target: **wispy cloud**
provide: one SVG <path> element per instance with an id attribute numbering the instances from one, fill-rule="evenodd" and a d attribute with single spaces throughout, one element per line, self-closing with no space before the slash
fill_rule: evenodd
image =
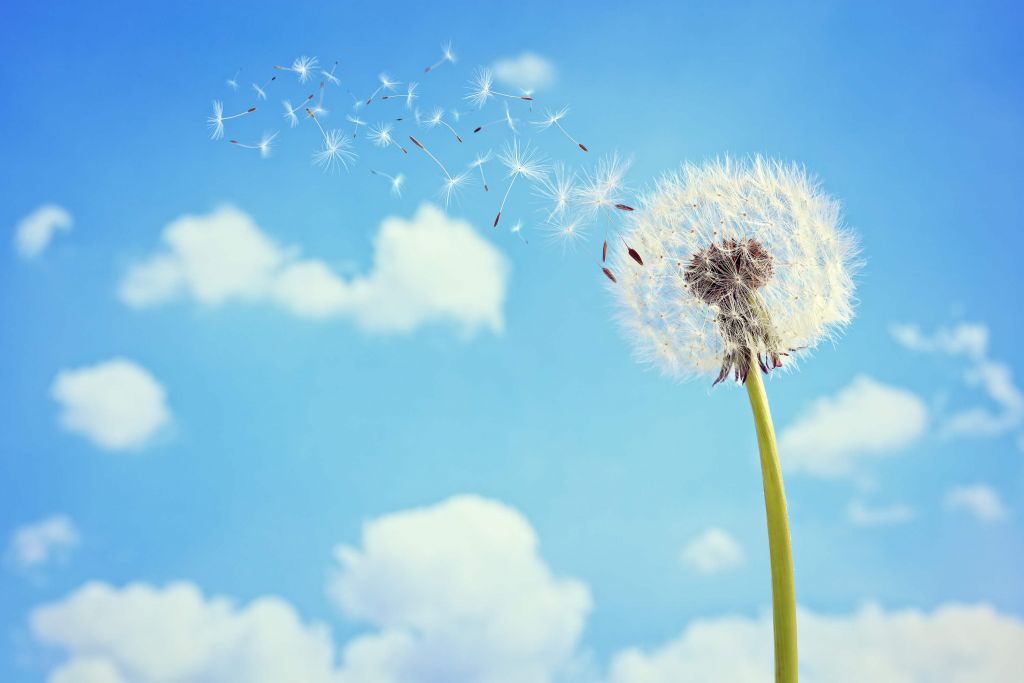
<path id="1" fill-rule="evenodd" d="M 783 463 L 788 470 L 824 477 L 834 477 L 855 474 L 855 462 L 866 457 L 882 457 L 894 454 L 911 445 L 921 437 L 928 423 L 928 410 L 920 398 L 907 390 L 887 385 L 867 376 L 858 376 L 846 387 L 833 396 L 821 397 L 811 404 L 796 420 L 781 431 L 779 440 Z"/>
<path id="2" fill-rule="evenodd" d="M 21 571 L 39 570 L 52 563 L 66 560 L 70 554 L 80 543 L 80 535 L 71 518 L 66 515 L 55 515 L 18 528 L 13 534 L 8 545 L 6 556 L 15 568 Z"/>
<path id="3" fill-rule="evenodd" d="M 680 557 L 681 562 L 686 566 L 702 574 L 713 575 L 739 567 L 745 560 L 745 554 L 742 547 L 732 536 L 722 529 L 714 527 L 708 529 L 690 541 L 684 548 Z"/>
<path id="4" fill-rule="evenodd" d="M 169 225 L 163 233 L 164 250 L 130 268 L 120 286 L 120 298 L 131 307 L 144 308 L 186 298 L 207 306 L 218 306 L 233 302 L 259 302 L 273 304 L 297 316 L 316 319 L 346 317 L 365 330 L 386 333 L 408 332 L 431 323 L 450 323 L 469 333 L 484 329 L 499 333 L 504 327 L 503 309 L 510 268 L 504 256 L 463 220 L 452 218 L 433 205 L 423 204 L 411 219 L 386 217 L 375 240 L 374 263 L 368 274 L 350 279 L 342 278 L 324 261 L 300 257 L 298 249 L 281 247 L 258 227 L 250 216 L 229 205 L 208 214 L 183 216 Z"/>
<path id="5" fill-rule="evenodd" d="M 993 437 L 1017 430 L 1024 424 L 1024 395 L 1014 382 L 1012 369 L 1006 363 L 990 360 L 988 353 L 989 331 L 986 326 L 974 323 L 962 323 L 950 328 L 941 328 L 931 334 L 925 334 L 917 325 L 903 324 L 892 326 L 891 333 L 898 343 L 910 350 L 963 358 L 967 361 L 962 378 L 968 385 L 980 388 L 996 407 L 995 411 L 987 407 L 971 407 L 947 416 L 942 420 L 941 433 L 945 436 Z"/>
<path id="6" fill-rule="evenodd" d="M 994 522 L 1004 520 L 1009 513 L 999 494 L 990 486 L 984 484 L 957 485 L 947 491 L 944 501 L 947 508 L 951 510 L 965 512 L 984 522 Z"/>
<path id="7" fill-rule="evenodd" d="M 912 521 L 916 516 L 916 511 L 911 506 L 900 503 L 885 505 L 870 505 L 856 498 L 847 505 L 847 518 L 853 525 L 866 527 L 875 526 L 885 526 L 902 524 Z"/>
<path id="8" fill-rule="evenodd" d="M 47 204 L 38 208 L 20 221 L 16 227 L 14 241 L 17 252 L 24 258 L 35 258 L 42 254 L 46 249 L 57 232 L 71 232 L 73 221 L 71 214 L 61 206 L 53 204 Z"/>
<path id="9" fill-rule="evenodd" d="M 556 68 L 551 61 L 535 53 L 527 51 L 515 57 L 500 59 L 493 64 L 493 72 L 497 80 L 521 91 L 528 91 L 541 90 L 554 85 L 557 77 Z"/>
<path id="10" fill-rule="evenodd" d="M 144 368 L 129 359 L 115 358 L 92 366 L 60 371 L 52 384 L 51 395 L 61 406 L 60 424 L 68 431 L 82 435 L 101 448 L 114 451 L 138 449 L 146 445 L 171 422 L 171 413 L 166 402 L 166 393 L 162 385 Z"/>

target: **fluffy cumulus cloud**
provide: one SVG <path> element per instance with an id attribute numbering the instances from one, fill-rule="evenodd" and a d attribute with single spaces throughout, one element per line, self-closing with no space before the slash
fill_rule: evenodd
<path id="1" fill-rule="evenodd" d="M 290 604 L 276 597 L 261 597 L 242 607 L 223 597 L 207 597 L 192 583 L 179 583 L 160 588 L 136 583 L 119 589 L 103 583 L 89 583 L 59 602 L 37 608 L 30 614 L 30 627 L 37 641 L 62 648 L 69 658 L 49 675 L 48 683 L 167 683 L 171 681 L 222 683 L 280 683 L 287 680 L 308 683 L 337 683 L 334 647 L 326 625 L 304 623 Z"/>
<path id="2" fill-rule="evenodd" d="M 162 385 L 144 368 L 132 361 L 122 358 L 115 358 L 96 365 L 61 371 L 54 380 L 51 389 L 52 396 L 61 407 L 60 422 L 64 428 L 87 438 L 99 447 L 110 450 L 132 450 L 144 446 L 171 422 L 171 414 L 166 402 L 166 393 Z"/>
<path id="3" fill-rule="evenodd" d="M 710 528 L 693 539 L 684 547 L 680 557 L 682 564 L 702 574 L 708 575 L 720 573 L 740 566 L 745 561 L 745 554 L 742 547 L 730 534 L 719 528 Z"/>
<path id="4" fill-rule="evenodd" d="M 527 51 L 516 57 L 500 59 L 493 64 L 493 73 L 498 81 L 519 91 L 525 91 L 529 92 L 544 89 L 554 85 L 557 76 L 555 67 L 549 60 L 532 52 Z"/>
<path id="5" fill-rule="evenodd" d="M 1014 381 L 1012 368 L 1005 363 L 990 359 L 988 355 L 989 331 L 986 326 L 973 323 L 962 323 L 950 328 L 941 328 L 931 334 L 924 333 L 918 326 L 908 324 L 894 325 L 890 331 L 898 343 L 912 351 L 960 357 L 966 360 L 963 378 L 967 385 L 980 389 L 987 397 L 994 408 L 986 406 L 970 407 L 951 414 L 942 420 L 942 433 L 946 436 L 993 437 L 1015 431 L 1024 425 L 1024 394 Z"/>
<path id="6" fill-rule="evenodd" d="M 895 503 L 887 505 L 870 505 L 860 500 L 852 500 L 847 507 L 847 519 L 855 526 L 883 526 L 903 524 L 912 521 L 916 516 L 916 511 L 911 506 L 901 503 Z"/>
<path id="7" fill-rule="evenodd" d="M 42 254 L 46 249 L 55 235 L 60 232 L 70 232 L 73 222 L 71 214 L 63 207 L 53 204 L 47 204 L 38 208 L 20 221 L 16 227 L 14 239 L 15 247 L 20 256 L 27 258 L 34 258 Z"/>
<path id="8" fill-rule="evenodd" d="M 66 560 L 70 554 L 80 544 L 80 535 L 73 521 L 66 515 L 55 515 L 18 528 L 12 535 L 7 551 L 7 558 L 18 570 L 27 571 L 39 569 L 51 563 Z"/>
<path id="9" fill-rule="evenodd" d="M 982 521 L 989 522 L 999 521 L 1006 518 L 1009 513 L 999 494 L 990 486 L 983 484 L 955 486 L 948 490 L 944 499 L 945 506 L 951 510 L 965 512 Z"/>
<path id="10" fill-rule="evenodd" d="M 946 605 L 928 613 L 915 610 L 888 611 L 870 603 L 849 616 L 832 616 L 801 609 L 799 616 L 801 639 L 801 681 L 808 683 L 859 683 L 863 681 L 883 681 L 891 683 L 1003 683 L 1018 678 L 1020 670 L 1020 653 L 1024 647 L 1024 622 L 984 606 Z M 772 679 L 772 634 L 770 613 L 759 618 L 727 617 L 694 621 L 676 640 L 654 650 L 627 649 L 612 660 L 609 683 L 674 683 L 680 681 L 727 681 L 731 683 L 756 683 Z"/>
<path id="11" fill-rule="evenodd" d="M 160 587 L 136 583 L 120 588 L 101 583 L 89 583 L 62 600 L 35 609 L 30 616 L 31 631 L 39 642 L 58 648 L 67 656 L 49 675 L 48 683 L 168 683 L 175 681 L 222 683 L 435 683 L 549 683 L 575 662 L 578 642 L 592 602 L 587 588 L 577 580 L 555 577 L 539 555 L 537 536 L 522 514 L 498 502 L 472 496 L 459 496 L 429 507 L 387 515 L 366 524 L 360 546 L 341 546 L 329 592 L 348 617 L 371 623 L 371 631 L 336 648 L 326 625 L 304 622 L 287 602 L 275 597 L 262 597 L 242 606 L 224 597 L 206 596 L 191 582 Z"/>
<path id="12" fill-rule="evenodd" d="M 499 332 L 503 329 L 503 309 L 510 267 L 503 255 L 463 220 L 454 219 L 433 205 L 423 204 L 411 219 L 386 217 L 375 240 L 374 262 L 367 274 L 349 279 L 341 277 L 324 261 L 300 257 L 297 249 L 282 247 L 259 228 L 250 216 L 234 207 L 224 206 L 207 215 L 186 215 L 172 222 L 163 232 L 163 250 L 129 269 L 120 286 L 119 297 L 130 306 L 143 308 L 181 299 L 190 299 L 211 307 L 233 302 L 257 302 L 273 304 L 297 316 L 316 319 L 343 317 L 372 332 L 404 333 L 433 322 L 450 323 L 469 333 L 482 329 Z"/>
<path id="13" fill-rule="evenodd" d="M 369 523 L 364 530 L 361 548 L 342 546 L 336 551 L 339 567 L 330 591 L 345 613 L 374 624 L 379 630 L 350 642 L 344 654 L 345 683 L 425 683 L 435 681 L 545 683 L 570 664 L 592 601 L 587 588 L 576 580 L 554 577 L 538 554 L 538 539 L 523 515 L 503 504 L 473 496 L 460 496 L 431 507 L 393 514 Z"/>
<path id="14" fill-rule="evenodd" d="M 789 470 L 827 477 L 848 475 L 855 471 L 855 462 L 862 457 L 878 457 L 895 453 L 913 443 L 923 434 L 928 422 L 928 410 L 919 397 L 909 391 L 884 384 L 868 376 L 859 376 L 835 395 L 819 398 L 792 423 L 782 430 L 779 441 L 784 464 Z"/>

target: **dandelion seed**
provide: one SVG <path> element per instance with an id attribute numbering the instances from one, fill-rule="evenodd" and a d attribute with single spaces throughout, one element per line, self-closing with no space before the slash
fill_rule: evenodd
<path id="1" fill-rule="evenodd" d="M 264 133 L 259 142 L 255 144 L 245 144 L 233 139 L 229 141 L 231 144 L 241 148 L 258 150 L 262 159 L 269 157 L 272 151 L 273 143 L 278 134 L 276 131 L 271 133 Z"/>
<path id="2" fill-rule="evenodd" d="M 494 221 L 493 227 L 497 227 L 509 195 L 517 179 L 521 176 L 534 181 L 543 180 L 546 175 L 546 167 L 536 150 L 527 145 L 521 148 L 516 138 L 511 145 L 507 145 L 498 158 L 508 169 L 507 176 L 510 180 L 509 184 Z"/>
<path id="3" fill-rule="evenodd" d="M 566 213 L 576 194 L 576 175 L 561 162 L 553 167 L 553 174 L 544 178 L 537 188 L 537 194 L 552 204 L 547 216 L 548 221 L 561 217 Z"/>
<path id="4" fill-rule="evenodd" d="M 351 142 L 340 129 L 333 129 L 329 131 L 325 131 L 312 110 L 307 108 L 307 114 L 317 126 L 323 138 L 323 148 L 314 154 L 314 162 L 326 171 L 334 172 L 340 165 L 347 170 L 349 162 L 354 162 L 357 157 L 356 153 L 352 150 Z"/>
<path id="5" fill-rule="evenodd" d="M 418 83 L 411 82 L 407 84 L 407 88 L 405 94 L 385 95 L 381 97 L 382 100 L 397 99 L 404 99 L 407 108 L 412 109 L 413 101 L 419 97 L 415 92 L 418 87 Z"/>
<path id="6" fill-rule="evenodd" d="M 548 222 L 548 232 L 550 239 L 561 243 L 563 254 L 568 250 L 575 250 L 576 246 L 586 239 L 586 226 L 582 219 L 578 216 L 574 216 L 564 215 L 560 219 Z"/>
<path id="7" fill-rule="evenodd" d="M 607 258 L 608 246 L 608 242 L 606 238 L 603 242 L 602 251 L 602 263 L 606 262 Z"/>
<path id="8" fill-rule="evenodd" d="M 403 185 L 405 181 L 405 176 L 400 173 L 394 176 L 380 171 L 370 170 L 371 173 L 385 178 L 390 181 L 390 190 L 392 195 L 400 198 Z"/>
<path id="9" fill-rule="evenodd" d="M 336 86 L 340 86 L 340 80 L 334 75 L 335 71 L 339 64 L 339 60 L 335 60 L 330 71 L 321 70 L 320 73 L 323 77 Z"/>
<path id="10" fill-rule="evenodd" d="M 517 221 L 510 230 L 511 233 L 517 235 L 524 244 L 528 244 L 528 240 L 524 237 L 522 233 L 523 225 L 522 221 Z"/>
<path id="11" fill-rule="evenodd" d="M 630 164 L 614 154 L 600 160 L 594 172 L 587 172 L 581 185 L 576 192 L 575 201 L 593 217 L 604 211 L 633 211 L 631 207 L 621 203 L 621 196 L 627 191 L 624 185 L 624 178 Z"/>
<path id="12" fill-rule="evenodd" d="M 364 105 L 369 105 L 373 100 L 382 90 L 389 91 L 394 91 L 401 82 L 393 80 L 387 73 L 380 73 L 378 79 L 380 84 L 366 100 Z"/>
<path id="13" fill-rule="evenodd" d="M 274 69 L 294 72 L 297 76 L 300 83 L 304 83 L 311 78 L 313 70 L 318 66 L 318 59 L 313 57 L 302 56 L 293 61 L 290 67 L 275 65 Z"/>
<path id="14" fill-rule="evenodd" d="M 492 157 L 492 153 L 489 149 L 484 155 L 477 155 L 474 160 L 470 165 L 470 168 L 478 168 L 485 193 L 489 191 L 489 187 L 485 175 L 483 167 Z"/>
<path id="15" fill-rule="evenodd" d="M 569 111 L 569 107 L 564 107 L 556 111 L 546 110 L 546 118 L 533 124 L 541 130 L 545 130 L 553 126 L 557 127 L 560 132 L 568 139 L 580 148 L 583 152 L 589 152 L 588 148 L 577 140 L 567 132 L 560 122 L 564 118 L 566 117 Z"/>
<path id="16" fill-rule="evenodd" d="M 230 78 L 225 81 L 229 88 L 236 92 L 239 88 L 238 77 L 242 69 L 238 67 L 234 76 Z"/>
<path id="17" fill-rule="evenodd" d="M 449 206 L 453 199 L 457 196 L 457 192 L 461 189 L 463 185 L 467 183 L 469 177 L 469 173 L 463 173 L 456 176 L 447 176 L 442 186 L 441 193 L 444 198 L 446 208 Z"/>
<path id="18" fill-rule="evenodd" d="M 613 283 L 617 283 L 618 281 L 615 276 L 612 272 L 608 267 L 602 267 L 602 271 L 607 278 Z"/>
<path id="19" fill-rule="evenodd" d="M 414 144 L 428 155 L 441 169 L 448 181 L 453 180 L 453 176 L 449 173 L 447 169 L 437 157 L 433 154 L 416 138 L 410 135 L 409 138 Z"/>
<path id="20" fill-rule="evenodd" d="M 453 127 L 443 120 L 444 112 L 444 108 L 436 107 L 430 117 L 423 120 L 423 124 L 430 129 L 439 125 L 445 126 L 461 144 L 462 139 L 454 129 Z"/>
<path id="21" fill-rule="evenodd" d="M 326 81 L 322 80 L 319 85 L 319 94 L 317 104 L 312 108 L 315 115 L 322 118 L 326 116 L 330 113 L 323 105 Z"/>
<path id="22" fill-rule="evenodd" d="M 207 120 L 207 124 L 211 129 L 211 139 L 218 140 L 222 138 L 224 133 L 224 122 L 241 117 L 256 111 L 256 107 L 251 107 L 244 111 L 234 115 L 228 116 L 223 116 L 223 103 L 214 99 L 212 103 L 213 113 Z"/>
<path id="23" fill-rule="evenodd" d="M 395 146 L 402 152 L 407 154 L 407 150 L 396 142 L 393 137 L 391 132 L 393 128 L 391 124 L 384 123 L 380 123 L 370 128 L 369 137 L 372 142 L 377 146 L 382 147 Z"/>
<path id="24" fill-rule="evenodd" d="M 351 115 L 346 115 L 346 118 L 349 122 L 354 124 L 354 127 L 352 135 L 353 139 L 357 136 L 358 130 L 361 126 L 367 126 L 366 122 L 359 118 Z"/>
<path id="25" fill-rule="evenodd" d="M 285 110 L 284 118 L 289 122 L 291 128 L 298 125 L 299 121 L 297 114 L 299 111 L 305 108 L 309 101 L 313 99 L 314 95 L 310 94 L 305 101 L 294 107 L 292 107 L 290 101 L 284 100 L 282 103 Z"/>
<path id="26" fill-rule="evenodd" d="M 496 97 L 501 97 L 529 101 L 533 101 L 532 95 L 514 95 L 494 90 L 493 85 L 493 75 L 490 69 L 484 68 L 478 68 L 475 73 L 470 85 L 469 91 L 464 98 L 479 109 L 482 109 L 489 99 Z"/>
<path id="27" fill-rule="evenodd" d="M 261 86 L 253 81 L 252 86 L 257 95 L 258 99 L 265 100 L 267 99 L 266 92 L 266 88 L 278 77 L 273 76 Z"/>
<path id="28" fill-rule="evenodd" d="M 457 109 L 450 109 L 449 112 L 451 116 L 453 121 L 457 123 L 461 120 L 461 112 Z"/>
<path id="29" fill-rule="evenodd" d="M 442 55 L 440 60 L 434 64 L 425 68 L 423 72 L 428 73 L 436 69 L 446 63 L 450 63 L 454 64 L 456 61 L 456 55 L 454 54 L 452 42 L 449 41 L 441 45 Z"/>
<path id="30" fill-rule="evenodd" d="M 512 133 L 518 133 L 516 126 L 516 120 L 511 115 L 510 109 L 507 103 L 505 103 L 505 112 L 503 117 L 483 124 L 474 129 L 473 132 L 477 133 L 484 129 L 497 124 L 505 124 L 508 126 Z"/>
<path id="31" fill-rule="evenodd" d="M 665 177 L 643 203 L 622 239 L 648 256 L 643 269 L 625 267 L 632 254 L 622 253 L 615 262 L 623 283 L 620 300 L 625 321 L 631 329 L 644 332 L 633 340 L 641 357 L 659 364 L 670 374 L 712 373 L 717 384 L 731 375 L 744 382 L 754 361 L 770 370 L 780 366 L 787 352 L 797 359 L 825 339 L 829 339 L 851 319 L 855 249 L 852 239 L 839 223 L 839 206 L 799 167 L 757 157 L 748 161 L 721 160 L 702 166 L 685 165 L 679 172 Z"/>

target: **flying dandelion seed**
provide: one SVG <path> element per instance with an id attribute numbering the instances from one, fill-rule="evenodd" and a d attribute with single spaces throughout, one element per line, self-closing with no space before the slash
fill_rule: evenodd
<path id="1" fill-rule="evenodd" d="M 290 71 L 296 74 L 300 83 L 304 83 L 311 78 L 313 70 L 317 68 L 318 64 L 318 60 L 314 57 L 301 56 L 292 62 L 291 66 L 274 65 L 274 68 L 278 70 Z"/>
<path id="2" fill-rule="evenodd" d="M 532 122 L 541 130 L 545 130 L 554 125 L 569 140 L 585 152 L 589 152 L 588 148 L 577 140 L 567 132 L 560 122 L 564 118 L 569 114 L 569 107 L 564 107 L 556 111 L 547 110 L 545 118 L 540 121 Z"/>
<path id="3" fill-rule="evenodd" d="M 492 157 L 492 153 L 489 149 L 484 155 L 477 155 L 474 160 L 470 165 L 470 168 L 478 168 L 484 190 L 488 193 L 489 189 L 483 167 Z"/>
<path id="4" fill-rule="evenodd" d="M 474 129 L 473 132 L 477 133 L 489 127 L 499 124 L 506 124 L 513 134 L 519 133 L 516 126 L 516 120 L 511 115 L 510 108 L 506 102 L 504 116 L 498 119 L 483 124 Z"/>
<path id="5" fill-rule="evenodd" d="M 457 60 L 456 55 L 454 54 L 452 42 L 449 41 L 441 45 L 442 54 L 441 59 L 437 62 L 425 68 L 423 73 L 428 73 L 436 69 L 446 63 L 450 63 L 454 64 Z"/>
<path id="6" fill-rule="evenodd" d="M 524 244 L 528 244 L 528 240 L 524 236 L 522 232 L 523 228 L 523 224 L 522 221 L 517 221 L 510 230 L 511 233 L 516 235 Z"/>
<path id="7" fill-rule="evenodd" d="M 218 140 L 222 138 L 224 133 L 224 122 L 229 120 L 236 119 L 256 111 L 256 107 L 251 107 L 244 111 L 234 115 L 228 116 L 224 116 L 222 102 L 215 100 L 212 102 L 213 114 L 207 120 L 207 124 L 211 129 L 211 139 Z"/>
<path id="8" fill-rule="evenodd" d="M 340 80 L 335 76 L 335 72 L 341 60 L 335 60 L 330 71 L 321 70 L 320 75 L 331 83 L 336 86 L 340 86 Z"/>
<path id="9" fill-rule="evenodd" d="M 358 131 L 361 126 L 366 126 L 367 124 L 365 121 L 357 117 L 350 115 L 346 115 L 346 120 L 355 125 L 354 126 L 352 136 L 354 139 L 357 135 Z"/>
<path id="10" fill-rule="evenodd" d="M 470 84 L 469 91 L 464 98 L 479 109 L 483 108 L 492 97 L 502 97 L 527 101 L 533 101 L 532 95 L 515 95 L 493 90 L 493 74 L 490 69 L 481 67 L 477 69 Z"/>
<path id="11" fill-rule="evenodd" d="M 353 151 L 351 142 L 339 128 L 328 131 L 324 129 L 311 109 L 306 108 L 307 115 L 313 120 L 320 132 L 323 139 L 323 148 L 314 154 L 314 162 L 326 171 L 331 172 L 335 171 L 339 166 L 348 169 L 348 164 L 355 161 L 358 155 Z"/>
<path id="12" fill-rule="evenodd" d="M 409 138 L 414 144 L 428 155 L 443 172 L 448 181 L 452 181 L 453 177 L 441 161 L 432 153 L 427 149 L 425 145 L 416 138 L 410 135 Z"/>
<path id="13" fill-rule="evenodd" d="M 402 152 L 407 154 L 407 150 L 393 139 L 392 133 L 393 125 L 386 123 L 380 123 L 375 126 L 371 127 L 368 136 L 375 146 L 382 147 L 394 146 Z"/>
<path id="14" fill-rule="evenodd" d="M 294 107 L 293 108 L 289 100 L 283 100 L 282 102 L 285 112 L 283 116 L 289 123 L 290 127 L 295 127 L 299 124 L 298 112 L 306 107 L 309 101 L 313 99 L 314 95 L 310 94 L 305 101 Z"/>
<path id="15" fill-rule="evenodd" d="M 329 112 L 323 105 L 326 87 L 326 81 L 321 80 L 318 89 L 319 93 L 316 105 L 312 107 L 313 112 L 317 117 L 322 118 L 327 116 Z"/>
<path id="16" fill-rule="evenodd" d="M 546 231 L 550 241 L 560 243 L 563 254 L 569 250 L 575 250 L 578 245 L 584 241 L 587 237 L 585 221 L 578 215 L 571 216 L 566 214 L 554 220 L 548 221 Z"/>
<path id="17" fill-rule="evenodd" d="M 453 199 L 457 196 L 457 192 L 469 181 L 469 173 L 463 173 L 456 176 L 447 176 L 442 186 L 440 193 L 444 198 L 446 208 L 450 205 Z"/>
<path id="18" fill-rule="evenodd" d="M 537 187 L 536 192 L 540 197 L 548 202 L 550 207 L 547 216 L 549 222 L 566 214 L 577 193 L 575 173 L 569 169 L 562 162 L 553 166 L 553 173 L 545 177 Z"/>
<path id="19" fill-rule="evenodd" d="M 373 100 L 382 90 L 390 92 L 394 91 L 401 82 L 394 80 L 386 73 L 381 73 L 378 77 L 379 85 L 367 99 L 364 104 L 369 105 Z"/>
<path id="20" fill-rule="evenodd" d="M 517 179 L 522 176 L 529 180 L 542 181 L 546 174 L 546 168 L 538 152 L 527 144 L 521 148 L 517 137 L 511 145 L 506 144 L 505 148 L 499 156 L 501 163 L 506 166 L 509 184 L 493 223 L 493 227 L 497 227 L 508 198 Z"/>
<path id="21" fill-rule="evenodd" d="M 604 212 L 630 212 L 634 209 L 622 201 L 623 197 L 628 191 L 624 184 L 624 179 L 631 163 L 614 154 L 601 159 L 593 172 L 587 171 L 575 195 L 575 202 L 583 208 L 592 217 Z"/>
<path id="22" fill-rule="evenodd" d="M 231 90 L 236 91 L 239 89 L 238 76 L 242 69 L 238 68 L 233 76 L 225 81 L 227 85 Z"/>
<path id="23" fill-rule="evenodd" d="M 407 84 L 406 92 L 402 94 L 393 94 L 383 95 L 380 99 L 385 100 L 393 99 L 400 100 L 404 99 L 408 109 L 412 109 L 414 100 L 419 97 L 416 93 L 419 84 L 415 82 L 411 82 Z"/>
<path id="24" fill-rule="evenodd" d="M 266 89 L 271 83 L 275 81 L 277 77 L 273 76 L 267 81 L 262 85 L 260 85 L 254 82 L 252 83 L 252 87 L 256 94 L 258 99 L 263 100 L 267 100 Z"/>
<path id="25" fill-rule="evenodd" d="M 446 127 L 455 137 L 460 144 L 463 141 L 460 135 L 455 131 L 453 127 L 443 120 L 444 112 L 444 108 L 438 107 L 434 109 L 431 115 L 422 121 L 423 125 L 429 128 L 433 128 L 439 125 Z"/>
<path id="26" fill-rule="evenodd" d="M 240 148 L 258 150 L 261 158 L 268 158 L 271 154 L 274 141 L 278 134 L 276 131 L 271 133 L 264 133 L 259 142 L 255 144 L 245 144 L 233 139 L 228 142 Z"/>
<path id="27" fill-rule="evenodd" d="M 390 191 L 393 196 L 400 198 L 405 179 L 404 175 L 400 173 L 393 176 L 384 172 L 370 169 L 372 174 L 383 177 L 389 180 L 390 186 Z"/>

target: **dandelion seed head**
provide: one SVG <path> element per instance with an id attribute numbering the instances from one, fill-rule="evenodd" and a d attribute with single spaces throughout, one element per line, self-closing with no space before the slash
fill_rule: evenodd
<path id="1" fill-rule="evenodd" d="M 569 108 L 567 106 L 555 111 L 547 110 L 546 113 L 545 118 L 539 121 L 534 122 L 535 126 L 542 130 L 545 130 L 556 124 L 561 120 L 567 116 L 569 112 Z"/>
<path id="2" fill-rule="evenodd" d="M 547 167 L 538 150 L 527 143 L 521 146 L 517 137 L 512 143 L 508 143 L 498 157 L 502 164 L 506 166 L 508 177 L 513 178 L 520 175 L 530 180 L 539 181 L 543 180 L 547 173 Z"/>
<path id="3" fill-rule="evenodd" d="M 392 134 L 393 126 L 389 123 L 380 123 L 371 127 L 368 136 L 375 145 L 381 147 L 386 147 L 394 142 Z"/>
<path id="4" fill-rule="evenodd" d="M 390 189 L 392 194 L 397 197 L 401 197 L 402 188 L 406 179 L 403 173 L 399 173 L 391 179 Z"/>
<path id="5" fill-rule="evenodd" d="M 490 149 L 486 153 L 482 154 L 478 154 L 470 164 L 470 168 L 477 168 L 481 166 L 491 160 L 493 153 Z"/>
<path id="6" fill-rule="evenodd" d="M 578 215 L 565 214 L 547 222 L 547 233 L 550 240 L 561 245 L 563 252 L 574 249 L 586 239 L 586 222 Z"/>
<path id="7" fill-rule="evenodd" d="M 454 64 L 457 60 L 457 55 L 454 53 L 453 44 L 450 40 L 441 45 L 442 53 L 442 59 L 447 62 Z"/>
<path id="8" fill-rule="evenodd" d="M 389 74 L 381 72 L 378 76 L 381 88 L 390 91 L 394 91 L 400 83 L 400 81 L 394 80 Z"/>
<path id="9" fill-rule="evenodd" d="M 569 169 L 562 162 L 553 166 L 553 173 L 545 177 L 543 181 L 537 186 L 536 193 L 548 203 L 548 220 L 561 218 L 569 208 L 576 194 L 576 177 L 574 172 Z"/>
<path id="10" fill-rule="evenodd" d="M 493 87 L 493 75 L 490 69 L 480 67 L 475 72 L 465 99 L 478 109 L 482 109 L 489 99 L 494 96 Z"/>
<path id="11" fill-rule="evenodd" d="M 271 155 L 274 141 L 279 133 L 275 132 L 265 132 L 257 145 L 261 158 L 267 158 Z"/>
<path id="12" fill-rule="evenodd" d="M 298 77 L 300 83 L 304 83 L 311 78 L 313 70 L 317 68 L 318 62 L 317 58 L 303 55 L 296 59 L 292 64 L 291 69 Z"/>
<path id="13" fill-rule="evenodd" d="M 592 216 L 604 211 L 614 211 L 629 191 L 625 184 L 625 176 L 632 162 L 622 159 L 618 154 L 613 154 L 600 159 L 595 169 L 586 171 L 573 199 L 581 208 Z"/>
<path id="14" fill-rule="evenodd" d="M 680 171 L 664 177 L 640 203 L 639 210 L 628 215 L 623 240 L 643 258 L 642 266 L 624 249 L 616 249 L 609 259 L 619 282 L 611 287 L 620 309 L 621 322 L 639 357 L 673 376 L 717 375 L 716 383 L 732 375 L 742 382 L 749 372 L 791 366 L 823 340 L 831 339 L 852 319 L 856 250 L 853 238 L 841 223 L 838 202 L 822 192 L 818 184 L 800 167 L 758 157 L 744 162 L 726 158 L 702 165 L 684 165 Z"/>
<path id="15" fill-rule="evenodd" d="M 212 103 L 213 114 L 207 119 L 207 123 L 211 130 L 211 139 L 218 140 L 223 137 L 224 131 L 223 105 L 221 101 L 215 100 Z"/>
<path id="16" fill-rule="evenodd" d="M 446 176 L 444 182 L 440 191 L 440 195 L 444 198 L 446 209 L 450 204 L 456 198 L 459 192 L 468 182 L 470 177 L 466 172 L 458 175 L 450 175 Z"/>

